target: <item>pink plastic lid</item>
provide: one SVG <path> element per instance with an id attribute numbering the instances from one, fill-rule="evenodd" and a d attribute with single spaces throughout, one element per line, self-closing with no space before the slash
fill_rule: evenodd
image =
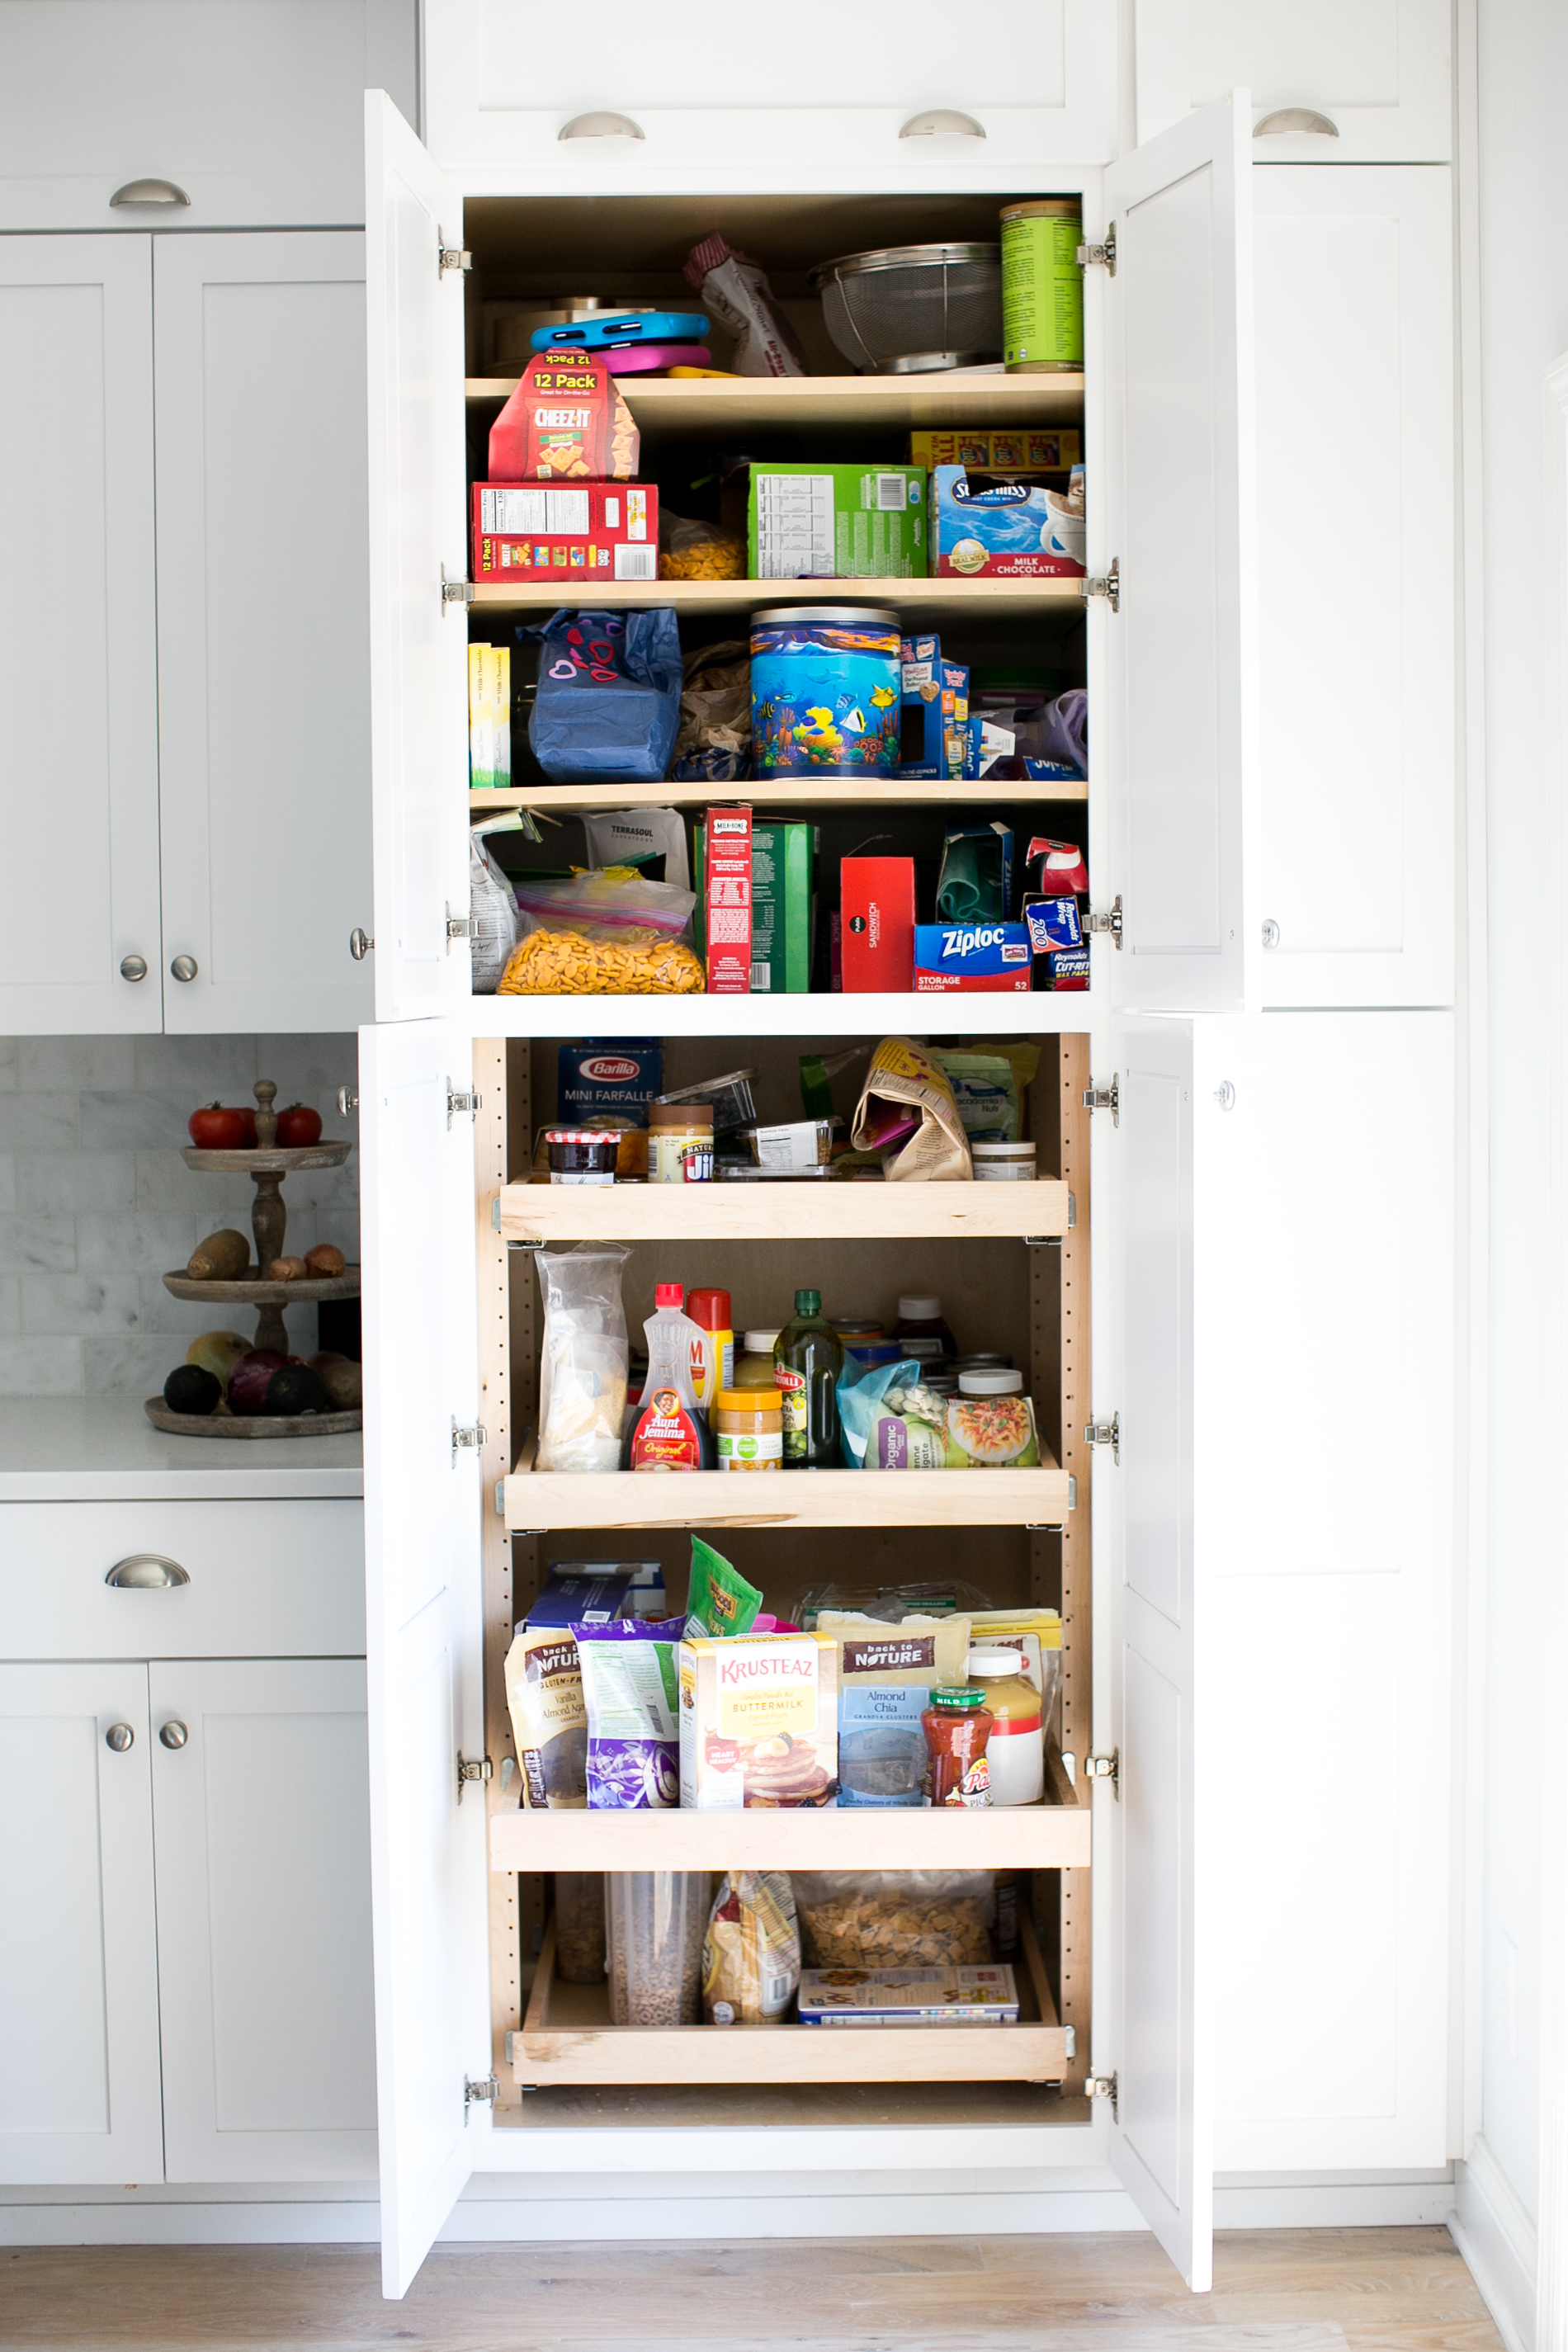
<path id="1" fill-rule="evenodd" d="M 706 368 L 712 366 L 710 347 L 694 344 L 668 342 L 604 347 L 594 352 L 593 356 L 604 363 L 611 375 L 661 371 L 676 365 Z"/>

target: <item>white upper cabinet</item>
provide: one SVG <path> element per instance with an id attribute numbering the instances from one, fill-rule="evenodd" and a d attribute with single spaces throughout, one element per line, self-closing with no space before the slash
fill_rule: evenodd
<path id="1" fill-rule="evenodd" d="M 1451 156 L 1451 48 L 1449 0 L 1134 0 L 1137 134 L 1142 141 L 1238 85 L 1251 91 L 1255 155 L 1259 162 L 1445 162 Z"/>
<path id="2" fill-rule="evenodd" d="M 350 933 L 372 926 L 363 237 L 350 232 L 155 239 L 158 639 L 164 1010 L 171 1032 L 352 1029 L 372 1013 L 370 967 L 350 955 Z"/>
<path id="3" fill-rule="evenodd" d="M 155 1032 L 162 1026 L 153 499 L 151 240 L 107 237 L 0 239 L 0 1032 Z"/>
<path id="4" fill-rule="evenodd" d="M 975 0 L 959 26 L 938 0 L 800 0 L 785 18 L 706 4 L 675 18 L 631 0 L 606 0 L 581 35 L 543 0 L 427 0 L 425 15 L 425 132 L 432 153 L 473 192 L 551 187 L 600 194 L 609 184 L 683 193 L 803 187 L 886 191 L 937 185 L 1003 185 L 1052 163 L 1101 163 L 1115 151 L 1116 10 L 1103 0 Z M 900 137 L 906 124 L 937 109 L 966 113 L 984 137 Z M 641 136 L 561 136 L 568 125 L 608 111 L 626 118 Z"/>
<path id="5" fill-rule="evenodd" d="M 1103 279 L 1106 440 L 1098 525 L 1091 506 L 1090 572 L 1119 569 L 1119 611 L 1095 599 L 1103 650 L 1104 710 L 1095 723 L 1109 788 L 1110 874 L 1096 896 L 1122 901 L 1121 949 L 1104 956 L 1116 1009 L 1213 1011 L 1242 1010 L 1251 971 L 1244 920 L 1254 847 L 1256 655 L 1250 180 L 1244 95 L 1193 115 L 1106 173 L 1104 205 L 1115 234 L 1115 271 Z"/>
<path id="6" fill-rule="evenodd" d="M 1253 173 L 1257 357 L 1260 856 L 1257 905 L 1262 1003 L 1277 1005 L 1434 1005 L 1452 1001 L 1454 963 L 1455 618 L 1456 595 L 1451 185 L 1447 169 L 1384 167 L 1324 172 L 1298 167 Z"/>
<path id="7" fill-rule="evenodd" d="M 362 223 L 362 92 L 368 83 L 382 86 L 412 108 L 416 80 L 416 18 L 413 0 L 0 0 L 0 229 L 334 226 Z M 111 205 L 117 191 L 148 180 L 167 184 L 188 202 L 164 200 Z"/>

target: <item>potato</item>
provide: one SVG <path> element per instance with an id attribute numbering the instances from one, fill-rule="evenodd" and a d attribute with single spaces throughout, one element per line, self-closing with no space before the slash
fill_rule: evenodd
<path id="1" fill-rule="evenodd" d="M 250 1263 L 250 1245 L 247 1236 L 233 1229 L 221 1229 L 200 1243 L 187 1263 L 186 1275 L 193 1279 L 211 1281 L 228 1281 L 244 1279 L 248 1273 Z"/>
<path id="2" fill-rule="evenodd" d="M 265 1278 L 269 1281 L 285 1283 L 301 1280 L 307 1277 L 307 1266 L 305 1259 L 296 1256 L 286 1256 L 273 1259 L 267 1267 Z"/>
<path id="3" fill-rule="evenodd" d="M 317 1279 L 336 1277 L 343 1273 L 346 1264 L 343 1253 L 333 1244 L 321 1244 L 306 1252 L 304 1263 L 310 1276 Z"/>
<path id="4" fill-rule="evenodd" d="M 357 1362 L 345 1361 L 321 1367 L 321 1374 L 334 1410 L 343 1411 L 360 1408 L 362 1402 L 362 1368 Z"/>

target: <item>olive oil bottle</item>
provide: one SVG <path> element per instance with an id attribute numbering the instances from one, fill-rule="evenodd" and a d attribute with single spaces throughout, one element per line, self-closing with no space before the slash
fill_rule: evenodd
<path id="1" fill-rule="evenodd" d="M 845 1357 L 840 1338 L 821 1314 L 821 1295 L 817 1290 L 801 1289 L 795 1293 L 795 1316 L 779 1334 L 773 1349 L 776 1382 L 783 1398 L 784 1469 L 830 1468 L 839 1466 L 840 1457 L 837 1387 Z"/>

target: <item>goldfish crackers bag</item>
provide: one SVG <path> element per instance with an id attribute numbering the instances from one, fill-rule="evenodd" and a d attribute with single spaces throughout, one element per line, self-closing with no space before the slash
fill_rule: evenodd
<path id="1" fill-rule="evenodd" d="M 489 448 L 489 478 L 491 482 L 630 480 L 637 473 L 640 442 L 629 408 L 604 362 L 585 351 L 556 350 L 535 354 L 491 428 Z"/>

